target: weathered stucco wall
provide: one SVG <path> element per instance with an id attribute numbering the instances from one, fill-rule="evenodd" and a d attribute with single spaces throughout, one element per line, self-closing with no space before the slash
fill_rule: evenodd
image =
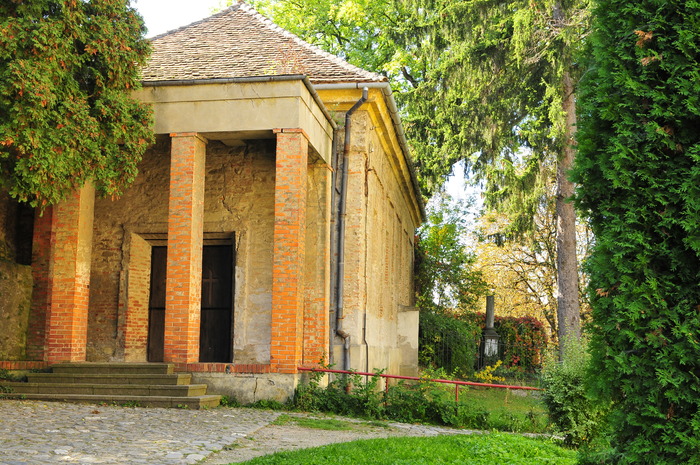
<path id="1" fill-rule="evenodd" d="M 413 220 L 396 172 L 367 111 L 358 111 L 353 119 L 348 186 L 349 190 L 346 238 L 345 317 L 344 327 L 351 332 L 351 368 L 362 370 L 385 369 L 390 373 L 408 373 L 415 370 L 417 359 L 417 320 L 414 309 L 413 280 L 413 244 L 416 225 Z M 337 361 L 341 350 L 336 346 L 334 352 Z"/>
<path id="2" fill-rule="evenodd" d="M 26 206 L 23 210 L 17 202 L 11 199 L 7 193 L 0 191 L 0 360 L 22 360 L 26 358 L 27 338 L 33 281 L 30 267 L 16 262 L 28 262 L 26 255 L 31 253 L 31 228 L 22 228 L 20 214 L 29 212 L 29 217 L 24 219 L 24 223 L 31 223 L 33 214 Z M 29 250 L 22 250 L 27 246 Z"/>
<path id="3" fill-rule="evenodd" d="M 10 200 L 10 196 L 0 190 L 0 260 L 14 260 L 15 254 L 15 242 L 17 210 L 17 204 Z"/>
<path id="4" fill-rule="evenodd" d="M 234 247 L 236 254 L 233 330 L 234 360 L 238 363 L 269 363 L 271 300 L 272 229 L 274 208 L 274 142 L 259 141 L 240 147 L 229 147 L 212 140 L 207 146 L 204 219 L 205 242 L 208 234 L 235 233 Z M 130 301 L 129 290 L 139 289 L 143 294 L 144 284 L 138 285 L 129 271 L 131 264 L 131 246 L 134 234 L 152 245 L 164 245 L 167 234 L 170 141 L 164 137 L 144 156 L 136 182 L 119 200 L 97 199 L 95 209 L 95 231 L 93 251 L 88 350 L 88 360 L 119 360 L 123 358 L 124 324 Z M 145 358 L 145 351 L 133 350 L 131 360 L 141 352 Z M 132 257 L 142 261 L 141 253 Z"/>
<path id="5" fill-rule="evenodd" d="M 0 259 L 0 360 L 25 360 L 27 333 L 31 303 L 32 281 L 31 267 Z"/>

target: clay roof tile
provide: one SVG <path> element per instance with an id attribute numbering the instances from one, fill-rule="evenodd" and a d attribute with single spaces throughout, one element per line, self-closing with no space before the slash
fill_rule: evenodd
<path id="1" fill-rule="evenodd" d="M 288 31 L 284 30 L 243 2 L 239 2 L 217 14 L 183 27 L 152 38 L 153 52 L 149 63 L 143 71 L 143 81 L 162 81 L 232 78 L 304 74 L 315 84 L 370 82 L 385 82 L 386 77 L 359 68 L 302 40 Z"/>

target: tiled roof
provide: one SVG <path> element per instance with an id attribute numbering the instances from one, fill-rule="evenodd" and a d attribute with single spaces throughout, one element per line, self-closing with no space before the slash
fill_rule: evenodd
<path id="1" fill-rule="evenodd" d="M 276 25 L 242 1 L 219 13 L 184 27 L 152 38 L 153 52 L 149 63 L 143 71 L 143 80 L 147 82 L 161 81 L 211 79 L 304 74 L 315 84 L 370 82 L 386 82 L 385 76 L 363 70 L 302 40 Z"/>

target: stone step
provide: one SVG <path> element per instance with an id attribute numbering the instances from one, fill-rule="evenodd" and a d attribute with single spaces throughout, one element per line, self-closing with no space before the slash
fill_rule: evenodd
<path id="1" fill-rule="evenodd" d="M 59 363 L 52 366 L 53 373 L 58 373 L 65 374 L 69 373 L 76 374 L 174 374 L 174 365 L 166 363 L 126 363 L 104 362 L 67 362 L 65 363 Z"/>
<path id="2" fill-rule="evenodd" d="M 153 396 L 111 395 L 107 396 L 103 395 L 67 394 L 39 394 L 1 393 L 0 397 L 31 400 L 54 401 L 93 404 L 111 404 L 132 407 L 152 407 L 197 409 L 206 408 L 210 408 L 218 406 L 220 401 L 220 396 L 216 395 L 205 395 L 189 397 Z"/>
<path id="3" fill-rule="evenodd" d="M 203 384 L 173 385 L 150 385 L 128 384 L 90 384 L 38 383 L 28 382 L 26 383 L 4 383 L 12 392 L 21 394 L 84 395 L 115 396 L 139 396 L 192 397 L 206 395 L 207 385 Z"/>
<path id="4" fill-rule="evenodd" d="M 60 373 L 29 373 L 27 376 L 29 382 L 36 383 L 50 383 L 105 384 L 135 384 L 158 385 L 188 385 L 191 381 L 191 374 L 187 373 L 167 374 L 90 374 Z"/>

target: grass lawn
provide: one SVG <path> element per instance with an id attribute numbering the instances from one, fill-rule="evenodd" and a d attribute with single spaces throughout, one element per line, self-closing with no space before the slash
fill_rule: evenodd
<path id="1" fill-rule="evenodd" d="M 538 393 L 528 392 L 524 396 L 505 389 L 472 388 L 460 390 L 460 402 L 467 403 L 481 410 L 488 412 L 489 417 L 488 424 L 488 429 L 495 429 L 504 431 L 527 432 L 543 433 L 549 431 L 549 419 L 547 411 Z"/>
<path id="2" fill-rule="evenodd" d="M 548 439 L 535 439 L 497 433 L 487 434 L 409 438 L 399 438 L 364 440 L 309 449 L 279 453 L 254 459 L 243 463 L 251 465 L 372 465 L 380 463 L 384 465 L 418 465 L 447 464 L 491 465 L 495 464 L 508 465 L 574 465 L 576 461 L 576 452 L 558 446 Z"/>

